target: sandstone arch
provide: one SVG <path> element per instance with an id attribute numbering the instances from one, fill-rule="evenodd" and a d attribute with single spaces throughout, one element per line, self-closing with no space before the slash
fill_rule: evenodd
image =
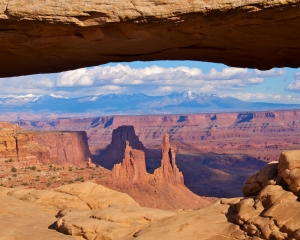
<path id="1" fill-rule="evenodd" d="M 111 62 L 143 60 L 195 60 L 221 62 L 231 66 L 248 67 L 267 69 L 274 67 L 300 67 L 300 50 L 299 37 L 300 21 L 299 0 L 264 0 L 194 0 L 190 1 L 170 0 L 145 1 L 137 0 L 108 1 L 102 0 L 80 0 L 76 1 L 68 0 L 0 0 L 0 77 L 30 74 L 55 72 Z"/>

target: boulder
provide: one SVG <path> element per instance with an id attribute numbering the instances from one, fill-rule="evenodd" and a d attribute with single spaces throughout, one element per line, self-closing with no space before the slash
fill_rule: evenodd
<path id="1" fill-rule="evenodd" d="M 279 159 L 279 163 L 278 168 L 279 174 L 285 181 L 288 185 L 288 187 L 292 192 L 298 196 L 300 196 L 300 150 L 289 150 L 291 151 L 286 151 L 282 152 Z"/>
<path id="2" fill-rule="evenodd" d="M 265 186 L 270 185 L 280 185 L 284 184 L 284 182 L 280 176 L 278 176 L 278 163 L 277 161 L 273 161 L 269 163 L 266 166 L 256 174 L 252 175 L 245 183 L 242 188 L 242 193 L 243 191 L 244 196 L 250 196 L 257 195 Z"/>

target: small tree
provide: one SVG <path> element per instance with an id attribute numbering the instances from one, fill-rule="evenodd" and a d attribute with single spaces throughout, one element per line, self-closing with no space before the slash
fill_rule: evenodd
<path id="1" fill-rule="evenodd" d="M 17 172 L 17 169 L 14 167 L 12 167 L 11 170 L 11 172 Z"/>

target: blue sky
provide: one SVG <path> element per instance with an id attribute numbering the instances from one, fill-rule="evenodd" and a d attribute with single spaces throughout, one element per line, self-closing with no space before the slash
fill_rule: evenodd
<path id="1" fill-rule="evenodd" d="M 38 95 L 50 95 L 66 97 L 77 97 L 91 95 L 97 95 L 107 93 L 124 93 L 128 94 L 137 93 L 142 93 L 150 95 L 164 95 L 177 91 L 190 91 L 214 94 L 225 97 L 227 96 L 236 97 L 242 100 L 251 101 L 279 102 L 284 103 L 300 103 L 300 69 L 283 68 L 279 69 L 275 68 L 267 71 L 261 71 L 253 69 L 234 68 L 221 64 L 191 61 L 155 61 L 151 62 L 112 63 L 99 66 L 79 69 L 62 73 L 34 75 L 0 79 L 0 96 L 17 95 L 25 95 L 29 94 Z"/>

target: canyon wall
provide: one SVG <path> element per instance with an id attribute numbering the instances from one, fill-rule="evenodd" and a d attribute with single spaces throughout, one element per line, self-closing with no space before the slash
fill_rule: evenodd
<path id="1" fill-rule="evenodd" d="M 182 115 L 133 116 L 124 116 L 104 117 L 77 119 L 58 119 L 51 121 L 19 121 L 18 124 L 28 129 L 48 129 L 77 131 L 82 130 L 87 132 L 89 144 L 91 148 L 92 154 L 97 155 L 112 139 L 111 135 L 114 128 L 124 125 L 133 125 L 137 135 L 146 147 L 155 148 L 159 149 L 160 141 L 164 133 L 168 133 L 171 139 L 177 139 L 185 143 L 191 144 L 203 153 L 208 152 L 237 154 L 246 153 L 258 159 L 268 161 L 276 159 L 280 152 L 287 149 L 296 149 L 300 147 L 299 139 L 300 133 L 300 110 L 289 110 L 287 111 L 277 111 L 255 112 L 233 113 L 196 114 Z"/>
<path id="2" fill-rule="evenodd" d="M 17 161 L 26 166 L 37 164 L 51 164 L 66 165 L 85 166 L 87 159 L 91 157 L 87 143 L 87 137 L 85 132 L 48 132 L 26 131 L 16 125 L 5 123 L 0 123 L 0 158 L 10 160 Z"/>

